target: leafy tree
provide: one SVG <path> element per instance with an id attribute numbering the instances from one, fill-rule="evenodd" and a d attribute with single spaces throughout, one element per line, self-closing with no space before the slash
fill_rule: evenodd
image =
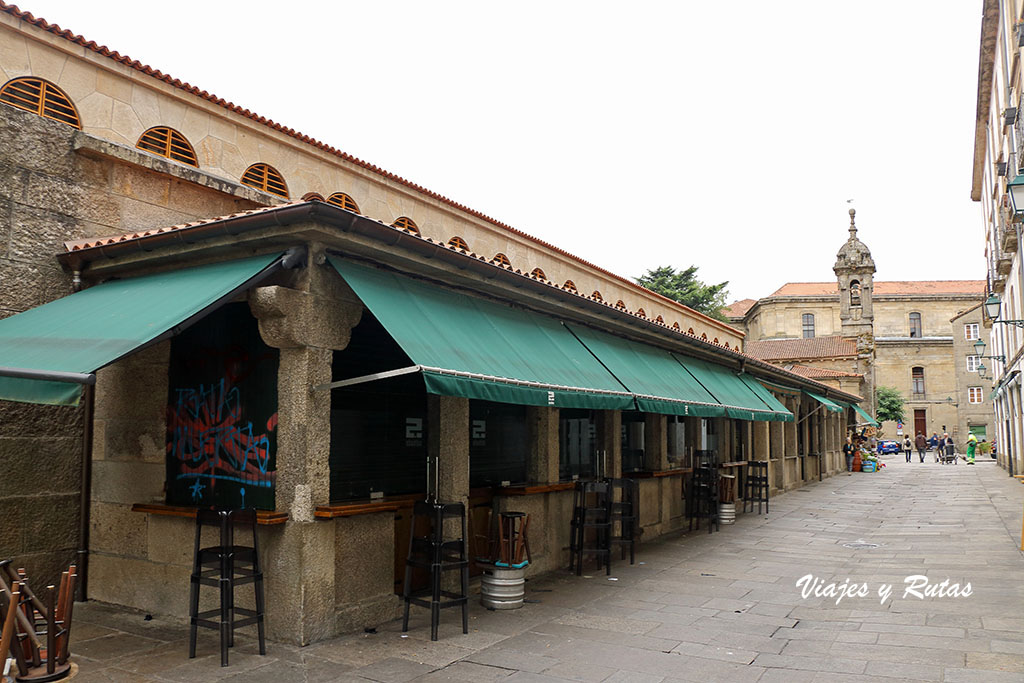
<path id="1" fill-rule="evenodd" d="M 662 266 L 647 272 L 635 280 L 648 289 L 719 320 L 726 320 L 721 310 L 726 304 L 728 281 L 715 285 L 708 285 L 696 277 L 698 266 L 693 266 L 681 271 L 669 266 Z"/>
<path id="2" fill-rule="evenodd" d="M 904 399 L 896 389 L 891 387 L 880 386 L 876 388 L 875 396 L 876 400 L 876 419 L 880 421 L 904 421 Z"/>

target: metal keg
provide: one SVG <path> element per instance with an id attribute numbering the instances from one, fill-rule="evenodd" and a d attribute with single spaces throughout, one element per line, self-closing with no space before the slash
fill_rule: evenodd
<path id="1" fill-rule="evenodd" d="M 736 508 L 735 503 L 721 503 L 719 509 L 719 520 L 721 524 L 731 524 L 735 523 L 736 517 Z"/>
<path id="2" fill-rule="evenodd" d="M 515 609 L 523 606 L 525 590 L 525 568 L 513 568 L 489 567 L 482 573 L 481 594 L 481 604 L 490 609 Z"/>

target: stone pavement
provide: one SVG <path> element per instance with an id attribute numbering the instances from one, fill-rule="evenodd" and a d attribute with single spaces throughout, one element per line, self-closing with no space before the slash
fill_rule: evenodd
<path id="1" fill-rule="evenodd" d="M 220 668 L 214 631 L 201 631 L 199 658 L 187 660 L 187 626 L 91 603 L 76 607 L 72 652 L 81 669 L 76 681 L 422 681 L 500 681 L 504 683 L 583 681 L 626 683 L 747 681 L 798 683 L 929 681 L 996 683 L 1024 680 L 1024 555 L 1018 550 L 1024 488 L 989 460 L 974 466 L 905 463 L 901 454 L 885 459 L 887 467 L 875 474 L 841 475 L 774 498 L 770 515 L 741 515 L 736 524 L 714 534 L 694 532 L 644 544 L 637 566 L 617 561 L 610 579 L 600 571 L 582 578 L 556 572 L 527 582 L 527 604 L 520 610 L 490 613 L 476 604 L 471 611 L 470 634 L 462 635 L 457 611 L 444 611 L 440 641 L 431 643 L 424 610 L 414 608 L 414 627 L 406 637 L 397 622 L 387 624 L 376 633 L 345 636 L 304 648 L 269 643 L 267 656 L 257 656 L 252 637 L 239 637 L 228 668 Z M 825 582 L 868 583 L 868 597 L 802 597 L 796 581 L 809 573 Z M 903 597 L 906 576 L 925 575 L 929 582 L 971 583 L 973 594 L 966 597 Z M 893 586 L 892 598 L 881 603 L 876 591 L 883 583 Z"/>

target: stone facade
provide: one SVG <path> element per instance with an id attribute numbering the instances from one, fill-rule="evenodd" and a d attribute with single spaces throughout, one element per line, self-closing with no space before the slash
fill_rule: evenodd
<path id="1" fill-rule="evenodd" d="M 968 373 L 963 353 L 953 350 L 959 336 L 963 336 L 962 323 L 951 323 L 951 318 L 980 304 L 984 286 L 982 281 L 924 282 L 875 281 L 875 266 L 867 246 L 857 238 L 851 210 L 850 238 L 840 250 L 835 267 L 837 283 L 789 283 L 769 296 L 747 305 L 736 305 L 738 314 L 727 319 L 744 329 L 749 350 L 756 348 L 751 342 L 804 338 L 804 315 L 813 316 L 813 337 L 841 337 L 855 343 L 856 352 L 842 355 L 822 351 L 819 355 L 772 361 L 812 378 L 865 397 L 867 405 L 873 403 L 874 386 L 895 387 L 905 398 L 905 424 L 901 430 L 895 422 L 883 423 L 882 433 L 889 438 L 915 430 L 915 414 L 924 416 L 925 430 L 929 433 L 948 431 L 959 444 L 966 438 L 966 393 L 962 399 L 958 385 L 966 386 L 977 373 Z M 981 414 L 993 412 L 987 396 L 982 408 L 969 409 L 973 420 L 981 420 Z M 851 285 L 854 281 L 860 286 L 859 305 L 851 306 Z M 914 383 L 915 367 L 923 378 L 923 386 Z M 818 375 L 818 371 L 839 371 L 832 377 Z"/>
<path id="2" fill-rule="evenodd" d="M 984 324 L 981 304 L 951 319 L 953 330 L 953 351 L 956 376 L 958 415 L 959 420 L 956 430 L 963 440 L 971 430 L 980 438 L 990 442 L 997 438 L 992 399 L 993 382 L 991 378 L 995 369 L 1003 363 L 999 359 L 985 358 L 977 359 L 986 366 L 986 375 L 983 379 L 979 373 L 968 369 L 967 357 L 977 355 L 974 343 L 980 338 L 986 345 L 984 356 L 998 355 L 989 348 L 990 332 Z"/>
<path id="3" fill-rule="evenodd" d="M 1001 298 L 1000 320 L 1024 320 L 1024 262 L 1021 258 L 1021 213 L 1015 213 L 1008 186 L 1024 169 L 1024 125 L 1018 29 L 1024 18 L 1024 3 L 1001 0 L 985 0 L 982 9 L 980 46 L 977 66 L 979 77 L 977 95 L 970 197 L 980 205 L 985 242 L 977 247 L 985 253 L 987 293 Z M 1024 473 L 1024 393 L 1022 389 L 1021 371 L 1024 358 L 1024 333 L 1013 324 L 1002 324 L 986 317 L 982 320 L 989 336 L 988 354 L 1005 356 L 1006 363 L 986 360 L 994 388 L 995 430 L 988 438 L 998 443 L 998 463 L 1011 474 Z"/>

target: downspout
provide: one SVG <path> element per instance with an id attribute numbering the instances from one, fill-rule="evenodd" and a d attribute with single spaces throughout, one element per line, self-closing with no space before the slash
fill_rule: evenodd
<path id="1" fill-rule="evenodd" d="M 87 597 L 88 558 L 91 502 L 91 471 L 94 413 L 94 401 L 95 385 L 84 385 L 83 390 L 84 414 L 84 426 L 83 431 L 80 502 L 79 517 L 80 522 L 76 569 L 78 577 L 77 583 L 78 593 L 78 601 L 85 601 Z"/>

